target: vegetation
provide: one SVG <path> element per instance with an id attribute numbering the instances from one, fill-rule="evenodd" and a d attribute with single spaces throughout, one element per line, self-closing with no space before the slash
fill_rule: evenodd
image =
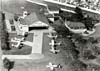
<path id="1" fill-rule="evenodd" d="M 20 49 L 16 48 L 12 48 L 12 49 L 8 51 L 9 50 L 3 50 L 3 54 L 6 55 L 27 55 L 31 54 L 32 49 L 33 48 L 25 45 L 24 44 L 23 48 Z"/>
<path id="2" fill-rule="evenodd" d="M 71 35 L 73 33 L 71 32 L 67 29 L 63 23 L 65 23 L 61 20 L 58 20 L 56 21 L 52 24 L 50 25 L 53 26 L 54 30 L 58 33 L 56 34 L 63 36 L 61 37 L 66 37 L 67 35 Z"/>
<path id="3" fill-rule="evenodd" d="M 4 58 L 3 62 L 4 66 L 4 68 L 8 70 L 9 71 L 11 70 L 9 69 L 12 69 L 14 65 L 14 62 L 10 61 L 8 58 Z"/>
<path id="4" fill-rule="evenodd" d="M 70 71 L 86 71 L 87 65 L 83 63 L 83 62 L 79 60 L 74 60 L 76 61 L 72 61 L 69 65 Z"/>
<path id="5" fill-rule="evenodd" d="M 10 49 L 8 41 L 9 34 L 8 34 L 5 23 L 5 15 L 6 14 L 2 13 L 2 17 L 1 26 L 1 46 L 2 50 L 9 50 Z"/>
<path id="6" fill-rule="evenodd" d="M 87 71 L 100 71 L 100 66 L 95 64 L 90 63 L 90 64 L 87 65 Z"/>
<path id="7" fill-rule="evenodd" d="M 92 62 L 87 63 L 87 61 L 92 60 L 93 60 L 97 59 L 100 54 L 100 47 L 99 47 L 95 44 L 99 44 L 97 43 L 100 42 L 98 38 L 90 37 L 83 37 L 82 35 L 76 34 L 75 34 L 71 32 L 61 23 L 60 24 L 57 22 L 52 25 L 55 29 L 58 34 L 58 35 L 62 35 L 63 36 L 58 38 L 61 42 L 62 40 L 62 44 L 61 46 L 62 50 L 67 51 L 65 52 L 69 55 L 65 56 L 70 58 L 70 60 L 69 62 L 67 61 L 68 62 L 65 61 L 66 64 L 70 63 L 69 64 L 70 70 L 71 71 L 89 71 L 89 64 Z M 69 38 L 66 36 L 70 36 Z M 96 63 L 93 64 L 97 65 Z M 91 69 L 93 69 L 92 66 Z M 96 71 L 95 69 L 94 71 Z"/>
<path id="8" fill-rule="evenodd" d="M 84 24 L 87 30 L 92 30 L 92 29 L 96 23 L 98 23 L 100 20 L 97 19 L 100 18 L 96 15 L 95 15 L 91 14 L 93 15 L 82 12 L 82 10 L 78 7 L 76 7 L 74 11 L 77 13 L 74 14 L 66 12 L 64 12 L 60 10 L 60 17 L 63 19 L 67 19 L 68 21 L 75 22 L 80 22 Z"/>

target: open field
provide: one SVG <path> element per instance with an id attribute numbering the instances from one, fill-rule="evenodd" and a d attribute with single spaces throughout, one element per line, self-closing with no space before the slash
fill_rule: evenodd
<path id="1" fill-rule="evenodd" d="M 27 55 L 31 54 L 32 48 L 32 47 L 27 46 L 23 46 L 21 49 L 13 48 L 10 50 L 4 50 L 3 53 L 5 55 Z"/>

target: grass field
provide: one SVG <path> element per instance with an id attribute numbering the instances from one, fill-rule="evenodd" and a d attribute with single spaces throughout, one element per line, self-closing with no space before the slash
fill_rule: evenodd
<path id="1" fill-rule="evenodd" d="M 5 55 L 27 55 L 31 54 L 32 48 L 32 47 L 27 46 L 23 46 L 21 49 L 13 48 L 10 50 L 4 50 L 3 53 Z"/>
<path id="2" fill-rule="evenodd" d="M 31 54 L 32 48 L 32 47 L 25 45 L 20 49 L 16 48 L 12 48 L 11 44 L 12 46 L 12 43 L 15 44 L 17 43 L 12 42 L 11 41 L 9 45 L 11 48 L 11 50 L 3 51 L 3 54 L 6 55 L 26 55 Z M 33 33 L 29 33 L 29 34 L 26 38 L 25 40 L 28 41 L 33 42 Z M 16 38 L 21 38 L 21 36 L 17 36 L 16 33 L 10 33 L 9 36 L 9 41 L 11 38 L 18 37 Z"/>

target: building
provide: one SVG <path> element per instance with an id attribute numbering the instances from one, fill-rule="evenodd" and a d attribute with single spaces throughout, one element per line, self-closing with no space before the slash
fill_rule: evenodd
<path id="1" fill-rule="evenodd" d="M 28 25 L 26 26 L 30 29 L 28 30 L 37 29 L 44 29 L 48 28 L 48 21 L 46 17 L 45 16 L 35 12 L 32 13 L 24 18 L 25 19 L 21 19 L 21 24 L 24 25 Z"/>

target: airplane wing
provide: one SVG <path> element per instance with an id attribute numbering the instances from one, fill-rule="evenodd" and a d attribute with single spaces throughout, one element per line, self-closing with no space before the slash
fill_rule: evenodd
<path id="1" fill-rule="evenodd" d="M 20 41 L 17 43 L 18 44 L 14 46 L 17 48 L 20 46 L 21 42 Z"/>
<path id="2" fill-rule="evenodd" d="M 52 43 L 50 43 L 48 44 L 52 46 Z"/>
<path id="3" fill-rule="evenodd" d="M 59 50 L 51 49 L 49 50 L 53 53 L 57 53 L 61 51 Z"/>
<path id="4" fill-rule="evenodd" d="M 51 45 L 51 50 L 54 50 L 55 48 L 55 46 Z"/>
<path id="5" fill-rule="evenodd" d="M 57 43 L 54 44 L 56 45 L 61 45 L 61 42 Z"/>
<path id="6" fill-rule="evenodd" d="M 56 40 L 57 36 L 58 35 L 52 36 L 53 35 L 48 35 L 49 38 L 55 38 Z"/>
<path id="7" fill-rule="evenodd" d="M 54 45 L 54 40 L 52 39 L 50 44 L 49 42 L 49 45 L 54 46 L 55 44 Z"/>
<path id="8" fill-rule="evenodd" d="M 19 42 L 17 41 L 12 38 L 10 42 Z"/>
<path id="9" fill-rule="evenodd" d="M 52 38 L 52 36 L 50 35 L 46 35 L 50 38 Z"/>

